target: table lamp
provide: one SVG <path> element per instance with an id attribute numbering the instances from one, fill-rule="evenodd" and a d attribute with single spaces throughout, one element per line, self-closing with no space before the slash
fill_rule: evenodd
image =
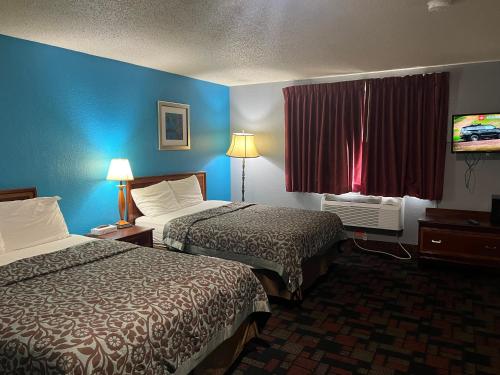
<path id="1" fill-rule="evenodd" d="M 118 228 L 123 228 L 131 226 L 131 224 L 124 220 L 125 206 L 124 186 L 123 181 L 129 181 L 134 179 L 132 173 L 130 165 L 128 159 L 112 159 L 110 163 L 107 176 L 107 180 L 120 181 L 119 185 L 117 185 L 118 189 L 118 204 L 120 219 L 116 224 Z"/>
<path id="2" fill-rule="evenodd" d="M 246 134 L 244 130 L 240 133 L 232 133 L 232 139 L 231 144 L 228 149 L 226 153 L 227 156 L 235 158 L 242 158 L 242 202 L 246 201 L 245 200 L 245 189 L 244 185 L 245 179 L 245 158 L 256 158 L 260 156 L 256 148 L 254 141 L 254 134 L 247 133 Z"/>

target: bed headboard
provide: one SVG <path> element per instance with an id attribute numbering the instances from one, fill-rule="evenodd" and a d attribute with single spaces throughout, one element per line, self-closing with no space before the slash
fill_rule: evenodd
<path id="1" fill-rule="evenodd" d="M 126 193 L 127 197 L 127 214 L 129 223 L 134 223 L 137 218 L 143 215 L 134 203 L 131 193 L 131 189 L 141 188 L 158 183 L 162 181 L 177 180 L 189 177 L 195 175 L 198 179 L 203 197 L 206 201 L 206 172 L 192 172 L 190 173 L 182 173 L 166 175 L 143 177 L 137 177 L 133 180 L 127 182 L 127 189 Z"/>
<path id="2" fill-rule="evenodd" d="M 7 190 L 0 190 L 0 202 L 12 201 L 17 200 L 22 200 L 36 198 L 37 196 L 37 191 L 35 187 L 30 187 L 32 188 L 13 189 Z"/>

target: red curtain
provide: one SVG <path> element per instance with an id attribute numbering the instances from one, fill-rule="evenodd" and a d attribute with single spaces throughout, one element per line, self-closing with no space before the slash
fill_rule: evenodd
<path id="1" fill-rule="evenodd" d="M 447 133 L 449 77 L 448 73 L 430 74 L 367 80 L 367 131 L 364 145 L 361 190 L 363 194 L 401 197 L 407 195 L 425 199 L 438 200 L 442 199 Z"/>
<path id="2" fill-rule="evenodd" d="M 358 189 L 361 181 L 360 164 L 362 160 L 362 149 L 365 91 L 365 81 L 360 81 L 307 85 L 288 87 L 283 89 L 285 100 L 285 174 L 287 191 L 329 193 L 343 193 Z"/>
<path id="3" fill-rule="evenodd" d="M 287 191 L 329 193 L 339 194 L 351 191 L 360 191 L 364 194 L 388 196 L 400 196 L 409 195 L 425 199 L 438 200 L 442 198 L 448 110 L 448 73 L 431 74 L 289 87 L 283 89 L 285 100 L 285 174 Z"/>

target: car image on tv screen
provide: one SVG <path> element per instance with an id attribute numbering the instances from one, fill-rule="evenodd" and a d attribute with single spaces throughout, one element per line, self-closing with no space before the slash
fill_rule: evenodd
<path id="1" fill-rule="evenodd" d="M 500 152 L 500 113 L 498 114 L 485 114 L 463 115 L 453 115 L 453 132 L 452 136 L 453 152 Z"/>

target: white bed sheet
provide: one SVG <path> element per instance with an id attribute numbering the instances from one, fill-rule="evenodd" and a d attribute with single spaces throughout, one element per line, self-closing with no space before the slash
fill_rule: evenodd
<path id="1" fill-rule="evenodd" d="M 163 232 L 165 224 L 174 219 L 183 216 L 192 214 L 206 210 L 222 206 L 231 203 L 230 201 L 208 200 L 199 204 L 181 209 L 176 211 L 154 217 L 142 216 L 136 219 L 135 224 L 141 226 L 152 228 L 154 228 L 153 233 L 153 242 L 159 245 L 163 245 Z"/>
<path id="2" fill-rule="evenodd" d="M 35 256 L 49 253 L 64 249 L 73 246 L 96 240 L 96 239 L 79 235 L 71 235 L 68 237 L 63 239 L 50 242 L 31 247 L 26 248 L 18 250 L 11 251 L 0 255 L 0 266 L 8 264 L 18 260 Z"/>

